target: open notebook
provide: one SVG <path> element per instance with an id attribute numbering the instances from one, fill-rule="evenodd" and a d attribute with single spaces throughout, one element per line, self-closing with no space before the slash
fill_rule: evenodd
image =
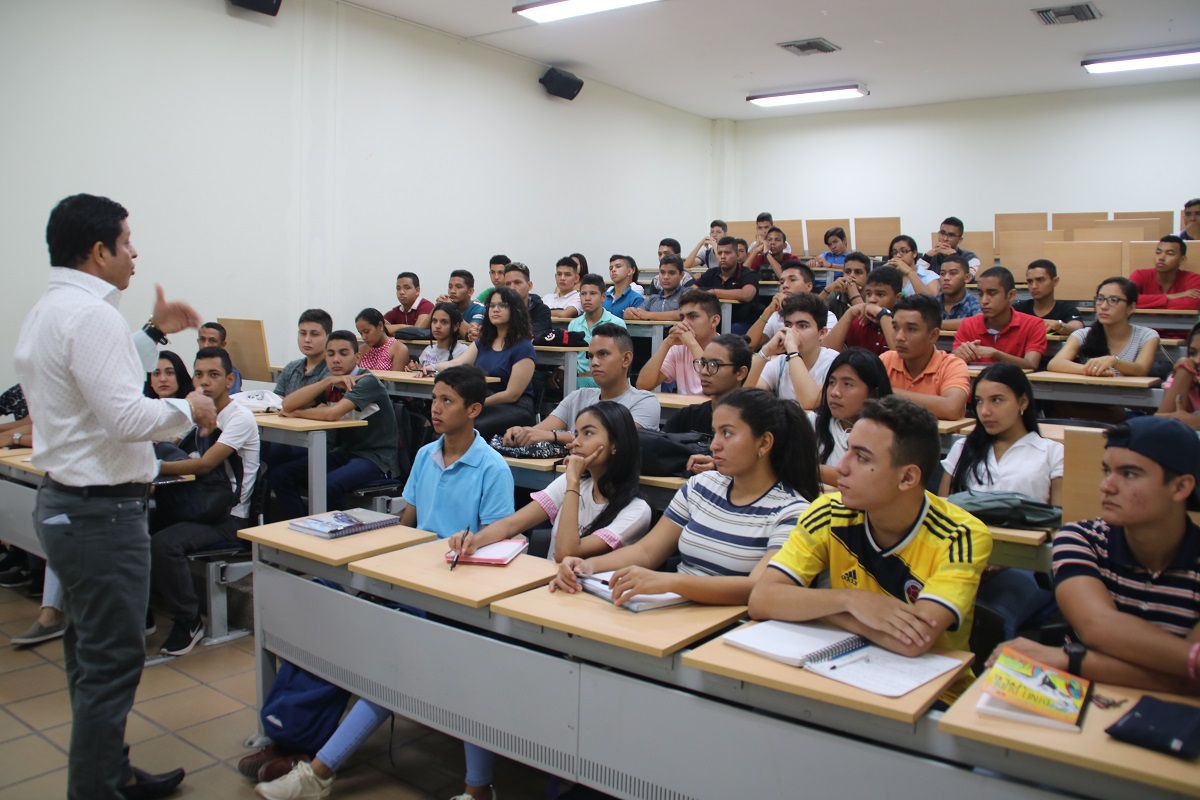
<path id="1" fill-rule="evenodd" d="M 460 556 L 457 563 L 461 565 L 471 564 L 476 565 L 505 566 L 528 548 L 528 541 L 522 538 L 517 539 L 508 539 L 483 546 L 469 555 Z M 448 563 L 452 563 L 454 559 L 454 551 L 447 551 L 445 558 Z"/>
<path id="2" fill-rule="evenodd" d="M 639 612 L 684 604 L 692 602 L 676 593 L 668 592 L 659 594 L 638 594 L 619 607 L 635 612 Z M 606 599 L 612 601 L 612 591 L 608 584 L 614 571 L 608 571 L 593 574 L 579 576 L 580 582 L 585 591 Z"/>
<path id="3" fill-rule="evenodd" d="M 899 697 L 962 665 L 958 659 L 928 653 L 914 658 L 899 655 L 874 645 L 864 638 L 829 625 L 814 623 L 797 623 L 770 621 L 741 627 L 721 637 L 726 643 L 780 662 L 805 669 L 858 688 L 888 697 Z"/>

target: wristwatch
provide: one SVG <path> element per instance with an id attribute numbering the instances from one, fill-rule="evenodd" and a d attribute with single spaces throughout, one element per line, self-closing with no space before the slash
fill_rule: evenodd
<path id="1" fill-rule="evenodd" d="M 790 362 L 794 358 L 799 357 L 801 354 L 798 352 L 792 351 L 794 352 L 788 352 L 785 357 L 785 361 Z"/>
<path id="2" fill-rule="evenodd" d="M 159 345 L 165 345 L 169 343 L 167 337 L 159 328 L 154 325 L 154 319 L 152 316 L 143 327 L 143 332 Z"/>
<path id="3" fill-rule="evenodd" d="M 1080 676 L 1081 672 L 1082 662 L 1088 651 L 1086 647 L 1083 643 L 1075 641 L 1071 641 L 1063 644 L 1063 649 L 1068 656 L 1068 667 L 1067 671 L 1074 675 Z"/>
<path id="4" fill-rule="evenodd" d="M 22 445 L 20 444 L 23 434 L 19 432 L 12 434 L 12 447 L 19 447 Z"/>
<path id="5" fill-rule="evenodd" d="M 884 308 L 877 313 L 877 318 L 889 317 L 893 317 L 893 313 L 890 309 Z"/>

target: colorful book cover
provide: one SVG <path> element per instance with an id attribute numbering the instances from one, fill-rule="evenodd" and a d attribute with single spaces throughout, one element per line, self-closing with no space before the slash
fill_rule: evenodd
<path id="1" fill-rule="evenodd" d="M 1006 646 L 989 671 L 983 689 L 990 696 L 1013 706 L 1074 728 L 1078 726 L 1091 684 L 1089 680 L 1071 674 L 1024 655 Z"/>

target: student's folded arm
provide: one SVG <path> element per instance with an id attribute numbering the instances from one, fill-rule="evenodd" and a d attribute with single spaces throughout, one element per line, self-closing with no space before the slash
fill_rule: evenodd
<path id="1" fill-rule="evenodd" d="M 1047 367 L 1048 371 L 1075 374 L 1084 374 L 1084 365 L 1076 363 L 1074 360 L 1079 351 L 1080 345 L 1079 341 L 1073 337 L 1069 337 L 1063 344 L 1061 348 L 1050 361 Z"/>
<path id="2" fill-rule="evenodd" d="M 1122 375 L 1139 377 L 1148 375 L 1156 357 L 1160 339 L 1156 336 L 1147 340 L 1141 347 L 1134 361 L 1122 361 L 1115 367 Z"/>
<path id="3" fill-rule="evenodd" d="M 776 567 L 766 567 L 758 578 L 749 597 L 749 614 L 753 619 L 762 620 L 770 619 L 799 622 L 821 619 L 847 610 L 847 593 L 858 590 L 836 589 L 816 589 L 803 586 L 788 572 Z"/>
<path id="4" fill-rule="evenodd" d="M 547 521 L 549 517 L 545 510 L 536 502 L 530 502 L 512 514 L 497 521 L 485 526 L 475 536 L 475 548 L 477 549 L 486 545 L 507 539 L 529 530 L 541 523 Z"/>
<path id="5" fill-rule="evenodd" d="M 928 652 L 934 645 L 943 632 L 955 621 L 955 617 L 949 610 L 937 603 L 926 600 L 920 600 L 908 609 L 926 623 L 922 629 L 928 636 L 926 640 L 912 639 L 907 643 L 893 633 L 875 628 L 865 623 L 851 613 L 841 613 L 830 616 L 826 621 L 869 640 L 875 645 L 904 656 L 915 657 Z M 864 591 L 851 589 L 846 591 Z M 933 621 L 932 625 L 927 623 Z"/>
<path id="6" fill-rule="evenodd" d="M 177 461 L 166 461 L 160 462 L 160 475 L 172 476 L 177 475 L 206 475 L 221 465 L 228 457 L 234 453 L 233 449 L 226 445 L 218 442 L 213 444 L 201 457 L 184 459 Z"/>
<path id="7" fill-rule="evenodd" d="M 790 361 L 786 362 L 793 391 L 801 408 L 807 411 L 815 410 L 820 401 L 822 388 L 814 379 L 801 358 L 794 358 Z"/>
<path id="8" fill-rule="evenodd" d="M 669 338 L 664 340 L 657 350 L 639 372 L 636 388 L 647 391 L 653 391 L 668 378 L 661 372 L 666 355 L 673 344 Z"/>
<path id="9" fill-rule="evenodd" d="M 294 417 L 319 421 L 336 421 L 341 419 L 348 413 L 357 408 L 351 400 L 344 398 L 337 403 L 329 405 L 321 405 L 309 408 L 302 408 L 288 414 Z"/>
<path id="10" fill-rule="evenodd" d="M 1167 674 L 1163 672 L 1114 657 L 1105 653 L 1089 650 L 1082 663 L 1082 676 L 1094 681 L 1150 691 L 1168 692 L 1178 694 L 1200 694 L 1200 684 L 1185 677 Z"/>
<path id="11" fill-rule="evenodd" d="M 900 389 L 893 389 L 893 394 L 910 399 L 930 411 L 940 420 L 958 420 L 964 418 L 968 393 L 959 388 L 949 388 L 939 395 L 931 395 Z"/>
<path id="12" fill-rule="evenodd" d="M 676 573 L 672 582 L 671 590 L 695 602 L 710 605 L 742 605 L 747 604 L 756 585 L 767 571 L 767 565 L 778 549 L 770 549 L 761 559 L 749 576 L 699 576 Z"/>
<path id="13" fill-rule="evenodd" d="M 648 320 L 661 321 L 666 321 L 675 322 L 679 320 L 679 310 L 666 310 L 655 312 L 643 312 L 643 318 Z"/>
<path id="14" fill-rule="evenodd" d="M 855 315 L 848 310 L 838 321 L 834 328 L 827 333 L 825 338 L 822 343 L 822 346 L 835 350 L 841 351 L 845 344 L 845 338 L 852 320 Z"/>
<path id="15" fill-rule="evenodd" d="M 513 365 L 506 388 L 502 391 L 488 396 L 485 400 L 485 406 L 491 405 L 515 403 L 521 398 L 533 377 L 534 369 L 534 359 L 525 358 Z"/>
<path id="16" fill-rule="evenodd" d="M 474 365 L 478 352 L 478 347 L 477 343 L 473 342 L 458 357 L 442 362 L 437 365 L 437 371 L 442 371 L 450 367 L 466 365 Z"/>
<path id="17" fill-rule="evenodd" d="M 400 514 L 400 524 L 407 527 L 415 527 L 417 523 L 417 507 L 409 502 L 402 510 Z"/>
<path id="18" fill-rule="evenodd" d="M 629 566 L 640 566 L 649 569 L 656 569 L 678 550 L 678 541 L 683 528 L 663 515 L 652 529 L 635 543 L 589 559 L 589 563 L 595 572 L 615 570 Z"/>
<path id="19" fill-rule="evenodd" d="M 324 393 L 326 388 L 331 384 L 331 380 L 327 378 L 308 385 L 303 386 L 286 396 L 283 400 L 282 409 L 290 413 L 312 406 Z"/>

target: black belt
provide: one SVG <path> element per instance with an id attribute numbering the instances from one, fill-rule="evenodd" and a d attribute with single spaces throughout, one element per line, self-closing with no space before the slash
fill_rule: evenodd
<path id="1" fill-rule="evenodd" d="M 121 498 L 148 498 L 150 484 L 146 483 L 129 483 L 114 485 L 71 486 L 62 484 L 46 474 L 41 485 L 66 493 L 79 496 L 86 500 L 90 497 Z"/>

